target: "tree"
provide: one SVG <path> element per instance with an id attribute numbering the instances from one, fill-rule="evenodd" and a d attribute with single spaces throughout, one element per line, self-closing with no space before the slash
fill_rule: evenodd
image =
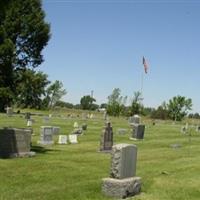
<path id="1" fill-rule="evenodd" d="M 123 108 L 123 103 L 125 103 L 125 102 L 127 98 L 128 97 L 124 97 L 120 95 L 121 93 L 120 89 L 119 88 L 115 88 L 110 96 L 108 96 L 107 112 L 109 115 L 118 116 L 119 116 Z"/>
<path id="2" fill-rule="evenodd" d="M 96 106 L 93 106 L 93 102 L 96 102 L 96 99 L 95 99 L 89 95 L 85 95 L 87 96 L 83 96 L 80 101 L 81 107 L 83 110 L 92 110 L 93 107 L 96 108 Z"/>
<path id="3" fill-rule="evenodd" d="M 63 96 L 67 94 L 66 90 L 62 88 L 64 87 L 63 86 L 62 82 L 61 82 L 57 80 L 55 82 L 50 85 L 47 89 L 46 93 L 46 97 L 45 97 L 44 101 L 46 100 L 47 105 L 51 108 L 52 107 L 56 104 L 56 102 L 60 100 Z"/>
<path id="4" fill-rule="evenodd" d="M 43 49 L 47 44 L 50 37 L 49 32 L 49 24 L 45 23 L 44 19 L 45 15 L 42 9 L 41 2 L 40 0 L 9 0 L 5 1 L 1 1 L 0 4 L 0 109 L 2 110 L 6 104 L 11 103 L 14 97 L 17 93 L 16 88 L 17 83 L 15 79 L 17 71 L 23 69 L 30 67 L 34 68 L 41 64 L 43 60 L 41 53 Z"/>
<path id="5" fill-rule="evenodd" d="M 27 70 L 21 70 L 18 74 L 17 82 L 18 82 L 16 90 L 18 94 L 17 96 L 16 94 L 16 104 L 24 108 L 30 107 L 31 108 L 41 108 L 42 104 L 42 96 L 46 95 L 45 94 L 45 89 L 47 85 L 49 82 L 47 79 L 47 75 L 41 72 L 34 72 L 36 71 L 29 69 L 25 69 Z"/>
<path id="6" fill-rule="evenodd" d="M 140 102 L 142 97 L 141 96 L 141 92 L 137 91 L 138 92 L 134 92 L 134 95 L 131 106 L 131 115 L 137 114 L 141 113 L 142 107 L 142 106 Z"/>
<path id="7" fill-rule="evenodd" d="M 184 118 L 183 117 L 187 115 L 187 111 L 191 110 L 192 106 L 192 101 L 189 97 L 189 99 L 186 99 L 186 97 L 182 96 L 177 95 L 179 96 L 173 97 L 174 98 L 170 99 L 168 105 L 167 103 L 168 112 L 169 110 L 169 115 L 171 118 L 172 119 L 176 121 L 180 121 Z"/>

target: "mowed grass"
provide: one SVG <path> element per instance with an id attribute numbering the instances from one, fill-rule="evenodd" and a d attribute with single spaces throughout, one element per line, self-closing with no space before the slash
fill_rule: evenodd
<path id="1" fill-rule="evenodd" d="M 68 118 L 63 113 L 63 117 L 52 117 L 47 125 L 60 126 L 60 134 L 70 134 L 73 129 L 73 124 L 76 120 L 79 124 L 88 123 L 88 128 L 83 135 L 78 137 L 79 144 L 57 145 L 43 146 L 36 144 L 40 136 L 40 126 L 45 125 L 43 121 L 43 116 L 35 116 L 31 117 L 36 121 L 33 125 L 34 134 L 32 137 L 32 150 L 36 152 L 36 156 L 29 158 L 0 159 L 0 200 L 21 200 L 25 199 L 42 200 L 102 200 L 113 199 L 104 196 L 101 192 L 101 186 L 102 178 L 109 176 L 110 162 L 110 153 L 98 153 L 100 137 L 104 123 L 102 115 L 95 114 L 95 119 L 84 120 L 80 117 L 76 118 Z M 114 144 L 123 143 L 135 144 L 138 148 L 137 171 L 137 175 L 142 178 L 142 193 L 130 199 L 145 200 L 200 200 L 200 133 L 195 132 L 195 128 L 190 128 L 190 132 L 192 136 L 180 134 L 181 124 L 174 124 L 171 122 L 157 122 L 155 126 L 152 126 L 151 121 L 143 120 L 146 125 L 145 136 L 145 140 L 135 141 L 129 139 L 131 130 L 126 118 L 111 118 L 114 134 Z M 0 117 L 0 127 L 13 127 L 26 128 L 26 122 L 23 115 L 15 115 L 11 117 L 1 114 Z M 124 135 L 117 135 L 117 128 L 126 128 L 128 132 Z M 174 144 L 179 144 L 180 148 L 174 148 L 170 146 Z M 53 140 L 58 141 L 58 136 L 55 136 Z"/>

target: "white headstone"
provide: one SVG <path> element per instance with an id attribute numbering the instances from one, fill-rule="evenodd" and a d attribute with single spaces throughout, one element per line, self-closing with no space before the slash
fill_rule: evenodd
<path id="1" fill-rule="evenodd" d="M 74 127 L 75 128 L 79 128 L 79 126 L 77 122 L 74 122 L 73 128 Z"/>
<path id="2" fill-rule="evenodd" d="M 59 135 L 59 138 L 58 143 L 61 144 L 67 144 L 67 136 L 65 135 Z"/>
<path id="3" fill-rule="evenodd" d="M 41 130 L 40 141 L 38 143 L 46 145 L 51 144 L 55 143 L 54 142 L 53 139 L 53 127 L 51 126 L 41 126 Z"/>
<path id="4" fill-rule="evenodd" d="M 77 139 L 77 135 L 71 134 L 69 136 L 69 142 L 72 144 L 77 144 L 78 143 Z"/>
<path id="5" fill-rule="evenodd" d="M 30 119 L 28 120 L 27 121 L 27 125 L 28 127 L 32 126 L 32 120 Z"/>

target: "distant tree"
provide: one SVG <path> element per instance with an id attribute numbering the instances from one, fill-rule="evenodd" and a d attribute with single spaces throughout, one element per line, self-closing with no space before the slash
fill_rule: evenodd
<path id="1" fill-rule="evenodd" d="M 168 104 L 167 105 L 167 106 L 169 113 L 170 118 L 176 121 L 180 121 L 184 118 L 183 117 L 187 115 L 187 111 L 191 110 L 192 106 L 192 101 L 189 97 L 189 99 L 185 99 L 187 98 L 183 96 L 176 96 L 171 99 L 170 99 Z"/>
<path id="2" fill-rule="evenodd" d="M 138 114 L 140 114 L 142 112 L 142 108 L 143 106 L 141 104 L 141 100 L 142 96 L 141 98 L 141 92 L 137 91 L 138 92 L 134 92 L 134 95 L 131 106 L 131 115 Z"/>
<path id="3" fill-rule="evenodd" d="M 60 100 L 56 102 L 55 105 L 55 106 L 64 107 L 72 109 L 74 106 L 72 103 L 66 102 Z"/>
<path id="4" fill-rule="evenodd" d="M 93 102 L 96 102 L 96 100 L 92 97 L 89 95 L 85 95 L 87 96 L 83 96 L 80 101 L 81 107 L 83 110 L 92 110 L 93 106 Z"/>
<path id="5" fill-rule="evenodd" d="M 100 108 L 105 108 L 106 110 L 107 106 L 107 103 L 102 103 L 100 106 Z"/>
<path id="6" fill-rule="evenodd" d="M 57 101 L 58 101 L 67 93 L 65 89 L 63 89 L 63 85 L 62 82 L 61 82 L 57 80 L 55 82 L 50 85 L 47 89 L 46 94 L 46 96 L 44 100 L 48 103 L 48 107 L 51 108 L 55 105 Z"/>
<path id="7" fill-rule="evenodd" d="M 41 53 L 43 49 L 47 44 L 50 37 L 49 32 L 50 29 L 48 24 L 44 22 L 45 15 L 42 9 L 41 0 L 1 0 L 0 3 L 0 110 L 2 111 L 6 105 L 11 103 L 17 93 L 16 89 L 17 83 L 15 79 L 17 71 L 29 67 L 34 68 L 41 64 L 43 60 Z"/>
<path id="8" fill-rule="evenodd" d="M 108 96 L 107 112 L 109 115 L 118 116 L 119 116 L 121 112 L 122 114 L 122 110 L 124 106 L 123 105 L 125 104 L 122 104 L 126 101 L 127 97 L 125 97 L 121 96 L 121 90 L 119 88 L 115 88 L 110 96 Z"/>
<path id="9" fill-rule="evenodd" d="M 160 119 L 164 120 L 169 119 L 169 113 L 167 109 L 161 105 L 162 106 L 160 106 L 156 109 L 151 112 L 151 118 L 156 119 Z"/>
<path id="10" fill-rule="evenodd" d="M 16 89 L 18 95 L 16 95 L 16 104 L 21 107 L 25 108 L 29 107 L 30 108 L 41 108 L 42 104 L 42 96 L 45 95 L 45 88 L 49 82 L 47 79 L 47 75 L 41 72 L 36 72 L 30 69 L 24 69 L 26 70 L 21 70 L 18 74 L 17 82 L 18 82 Z"/>

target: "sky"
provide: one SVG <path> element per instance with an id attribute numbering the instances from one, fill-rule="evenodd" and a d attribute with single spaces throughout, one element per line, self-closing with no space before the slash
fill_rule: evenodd
<path id="1" fill-rule="evenodd" d="M 194 112 L 200 112 L 200 96 L 199 92 L 200 74 L 200 11 L 200 1 L 193 0 L 108 0 L 43 0 L 43 8 L 46 14 L 45 20 L 50 23 L 51 29 L 51 38 L 48 44 L 43 51 L 44 59 L 45 60 L 39 68 L 43 72 L 47 73 L 50 81 L 60 80 L 67 92 L 67 95 L 63 97 L 64 101 L 70 102 L 75 104 L 80 103 L 80 98 L 85 95 L 90 95 L 92 90 L 96 103 L 100 104 L 108 101 L 107 97 L 111 94 L 114 88 L 120 88 L 122 96 L 128 96 L 128 105 L 136 91 L 141 91 L 144 99 L 143 103 L 145 107 L 156 107 L 175 96 L 180 95 L 192 99 Z M 142 63 L 143 56 L 145 57 L 148 67 L 148 73 L 144 74 L 144 67 Z"/>

